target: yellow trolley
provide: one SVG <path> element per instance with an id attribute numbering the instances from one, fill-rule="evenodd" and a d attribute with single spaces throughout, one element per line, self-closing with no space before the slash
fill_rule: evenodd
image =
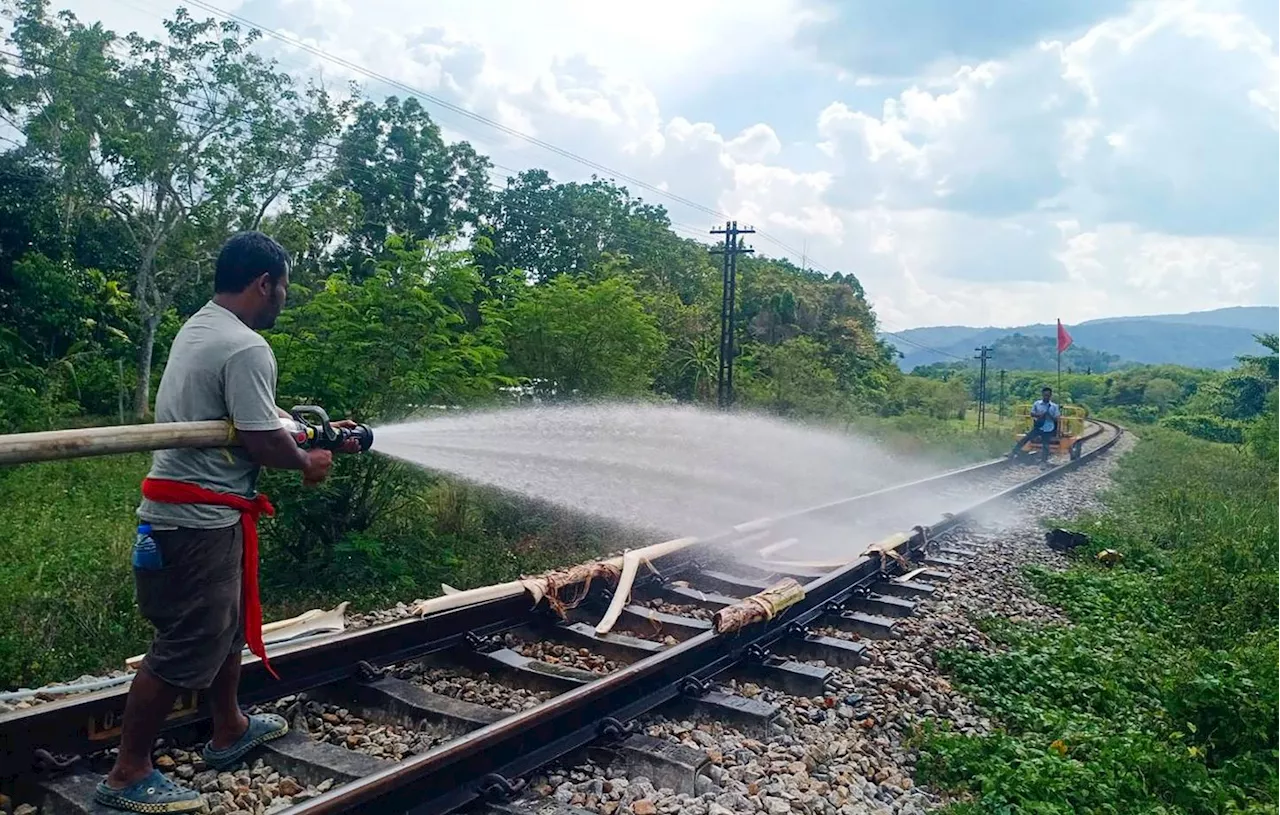
<path id="1" fill-rule="evenodd" d="M 1064 405 L 1060 407 L 1060 415 L 1055 432 L 1050 443 L 1050 454 L 1067 451 L 1071 459 L 1079 458 L 1080 448 L 1075 442 L 1084 434 L 1088 411 L 1084 406 Z M 1017 405 L 1014 412 L 1015 420 L 1014 441 L 1022 439 L 1032 428 L 1031 403 Z M 1027 443 L 1023 450 L 1027 454 L 1040 452 L 1041 439 L 1037 438 Z"/>

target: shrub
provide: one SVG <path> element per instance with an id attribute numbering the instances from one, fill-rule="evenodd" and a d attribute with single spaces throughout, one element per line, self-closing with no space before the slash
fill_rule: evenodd
<path id="1" fill-rule="evenodd" d="M 1160 419 L 1159 426 L 1179 431 L 1199 439 L 1218 443 L 1239 444 L 1243 443 L 1243 427 L 1239 422 L 1210 415 L 1174 415 Z"/>
<path id="2" fill-rule="evenodd" d="M 1245 431 L 1245 442 L 1249 449 L 1257 458 L 1274 464 L 1280 456 L 1280 422 L 1278 422 L 1277 401 L 1277 390 L 1272 390 L 1267 399 L 1267 409 L 1262 415 L 1248 424 Z"/>

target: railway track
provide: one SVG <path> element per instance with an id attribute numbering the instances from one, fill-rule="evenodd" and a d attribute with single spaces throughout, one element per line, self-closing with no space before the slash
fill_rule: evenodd
<path id="1" fill-rule="evenodd" d="M 274 646 L 270 658 L 283 680 L 270 679 L 256 659 L 245 660 L 241 702 L 283 712 L 294 724 L 291 734 L 260 749 L 241 771 L 221 775 L 202 769 L 196 752 L 182 749 L 199 743 L 208 716 L 198 695 L 180 699 L 165 734 L 165 767 L 182 781 L 232 801 L 235 810 L 297 813 L 444 813 L 462 811 L 572 815 L 585 812 L 569 802 L 533 794 L 524 784 L 536 772 L 588 747 L 693 793 L 707 760 L 701 751 L 645 735 L 634 724 L 657 710 L 730 723 L 747 733 L 777 730 L 780 710 L 757 697 L 731 692 L 747 683 L 805 696 L 821 696 L 836 670 L 856 670 L 866 659 L 864 639 L 888 637 L 969 553 L 937 545 L 936 540 L 1002 500 L 1067 473 L 1110 448 L 1120 438 L 1120 428 L 1097 421 L 1078 457 L 1046 471 L 997 460 L 779 517 L 760 519 L 655 558 L 624 599 L 615 602 L 608 578 L 563 585 L 535 604 L 522 592 L 415 618 Z M 53 813 L 97 812 L 91 793 L 117 735 L 127 684 L 0 715 L 0 781 L 11 798 Z M 714 617 L 789 578 L 803 586 L 803 597 L 771 617 L 730 632 L 717 632 Z M 596 624 L 611 605 L 621 610 L 611 632 L 597 633 Z M 963 508 L 923 525 L 919 513 L 944 507 Z M 265 782 L 275 793 L 247 795 Z"/>

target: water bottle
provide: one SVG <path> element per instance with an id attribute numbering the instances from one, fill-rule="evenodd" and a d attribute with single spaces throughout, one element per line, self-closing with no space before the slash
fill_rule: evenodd
<path id="1" fill-rule="evenodd" d="M 160 551 L 156 542 L 152 536 L 151 524 L 143 523 L 137 527 L 137 535 L 132 551 L 132 564 L 134 569 L 143 570 L 159 570 L 163 565 Z"/>

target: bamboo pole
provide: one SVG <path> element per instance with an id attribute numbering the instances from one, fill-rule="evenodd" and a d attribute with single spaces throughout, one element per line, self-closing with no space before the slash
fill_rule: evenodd
<path id="1" fill-rule="evenodd" d="M 798 538 L 791 537 L 767 545 L 758 550 L 758 556 L 762 558 L 768 558 L 780 551 L 795 545 L 800 542 Z"/>
<path id="2" fill-rule="evenodd" d="M 16 434 L 0 436 L 0 465 L 176 448 L 207 448 L 232 446 L 236 444 L 234 429 L 228 421 L 217 420 L 197 422 L 177 422 L 88 428 Z"/>
<path id="3" fill-rule="evenodd" d="M 759 622 L 771 620 L 780 612 L 800 601 L 805 597 L 805 590 L 794 578 L 785 578 L 764 590 L 745 599 L 739 603 L 719 609 L 713 616 L 713 626 L 717 633 L 729 633 Z"/>

